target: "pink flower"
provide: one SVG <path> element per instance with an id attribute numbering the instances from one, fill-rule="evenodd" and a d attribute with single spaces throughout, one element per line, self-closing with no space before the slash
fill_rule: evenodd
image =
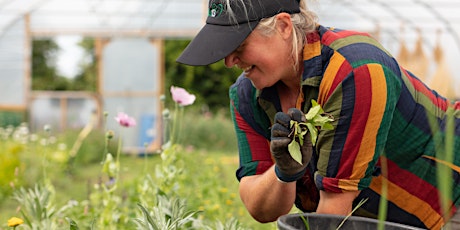
<path id="1" fill-rule="evenodd" d="M 125 127 L 131 127 L 136 125 L 136 120 L 133 118 L 128 116 L 127 114 L 120 112 L 116 118 L 115 116 L 115 120 L 122 126 Z"/>
<path id="2" fill-rule="evenodd" d="M 171 86 L 170 90 L 172 95 L 173 100 L 177 103 L 182 106 L 185 106 L 193 104 L 196 98 L 195 95 L 188 93 L 185 89 L 178 87 Z"/>

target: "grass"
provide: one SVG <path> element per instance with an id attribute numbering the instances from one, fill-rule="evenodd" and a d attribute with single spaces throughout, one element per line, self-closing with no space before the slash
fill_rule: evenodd
<path id="1" fill-rule="evenodd" d="M 247 212 L 238 195 L 238 182 L 235 176 L 235 171 L 238 166 L 238 156 L 231 122 L 223 116 L 216 116 L 193 122 L 184 124 L 185 128 L 193 124 L 193 133 L 200 133 L 195 135 L 189 133 L 182 137 L 187 140 L 181 149 L 180 156 L 183 163 L 178 165 L 185 173 L 178 179 L 180 183 L 177 193 L 182 198 L 186 199 L 188 209 L 200 211 L 198 218 L 224 222 L 229 219 L 235 218 L 246 228 L 263 230 L 276 229 L 276 223 L 262 224 L 255 221 Z M 59 135 L 55 144 L 45 147 L 37 143 L 23 147 L 19 158 L 21 163 L 18 177 L 23 178 L 22 183 L 17 183 L 15 190 L 21 185 L 27 188 L 33 188 L 35 183 L 42 180 L 44 173 L 54 187 L 53 197 L 55 206 L 61 207 L 71 200 L 83 202 L 91 199 L 91 195 L 94 191 L 94 185 L 106 179 L 100 161 L 104 147 L 103 134 L 95 131 L 84 141 L 80 150 L 69 166 L 59 155 L 57 149 L 61 141 L 72 147 L 78 132 L 69 132 Z M 142 178 L 147 174 L 155 175 L 157 166 L 162 164 L 162 160 L 159 154 L 154 154 L 146 156 L 126 155 L 122 154 L 120 160 L 120 178 L 117 190 L 118 195 L 124 199 L 136 201 L 136 198 L 131 197 Z M 7 229 L 6 224 L 8 219 L 14 216 L 21 217 L 18 202 L 10 197 L 0 202 L 0 230 Z M 0 143 L 0 149 L 8 151 L 14 146 L 20 145 L 13 140 Z M 204 141 L 199 142 L 200 135 L 205 136 L 214 130 L 214 135 Z M 46 154 L 48 161 L 43 161 Z M 205 148 L 206 144 L 207 141 L 209 148 Z M 74 220 L 79 220 L 74 217 L 70 217 Z M 133 225 L 126 229 L 132 229 Z"/>
<path id="2" fill-rule="evenodd" d="M 180 154 L 183 162 L 180 166 L 185 172 L 180 179 L 180 188 L 177 192 L 181 198 L 187 199 L 188 209 L 201 211 L 198 218 L 224 221 L 231 218 L 236 218 L 246 228 L 263 230 L 276 229 L 276 223 L 262 224 L 255 221 L 247 212 L 238 195 L 238 182 L 235 177 L 235 171 L 238 166 L 238 159 L 235 136 L 233 132 L 233 125 L 224 113 L 213 116 L 195 116 L 191 115 L 184 118 L 184 129 L 188 131 L 181 136 L 183 147 Z M 105 179 L 100 161 L 104 151 L 104 132 L 93 131 L 83 143 L 75 159 L 69 165 L 62 156 L 62 151 L 57 151 L 60 141 L 71 147 L 79 132 L 71 131 L 59 135 L 57 142 L 45 148 L 38 141 L 24 145 L 10 139 L 0 139 L 0 183 L 4 186 L 15 180 L 13 173 L 21 178 L 16 185 L 16 190 L 21 186 L 32 188 L 36 182 L 42 180 L 44 170 L 49 180 L 53 185 L 55 204 L 60 207 L 71 200 L 82 201 L 91 199 L 90 195 L 94 190 L 94 185 Z M 121 155 L 120 182 L 119 195 L 126 198 L 133 194 L 140 179 L 144 177 L 146 173 L 156 175 L 156 166 L 161 164 L 162 160 L 159 155 L 152 155 L 145 157 L 130 155 Z M 0 230 L 6 229 L 7 220 L 13 216 L 20 216 L 17 202 L 10 197 L 2 200 L 0 195 Z M 453 127 L 450 123 L 445 146 L 439 139 L 437 144 L 440 148 L 437 157 L 448 162 L 453 162 Z M 438 171 L 439 182 L 444 183 L 441 187 L 442 196 L 444 203 L 451 195 L 451 181 L 443 179 L 452 172 L 448 169 Z M 379 213 L 384 215 L 379 216 L 379 220 L 384 220 L 387 208 L 384 194 Z M 19 156 L 20 166 L 18 172 L 14 170 L 15 159 L 10 156 Z M 49 159 L 44 165 L 43 157 L 45 153 Z M 116 152 L 113 147 L 109 145 L 109 152 Z M 437 127 L 433 125 L 434 133 Z M 12 164 L 5 166 L 8 162 Z"/>
<path id="3" fill-rule="evenodd" d="M 244 226 L 253 229 L 276 229 L 275 224 L 261 224 L 253 220 L 246 211 L 238 196 L 238 183 L 234 175 L 234 171 L 237 166 L 237 156 L 232 154 L 221 152 L 214 152 L 195 151 L 188 152 L 186 169 L 187 173 L 186 179 L 189 183 L 181 185 L 186 188 L 182 193 L 183 198 L 187 198 L 190 209 L 203 211 L 203 215 L 207 215 L 224 220 L 235 216 Z M 77 165 L 72 175 L 67 174 L 59 170 L 50 170 L 49 176 L 51 181 L 55 188 L 56 200 L 56 204 L 64 204 L 70 200 L 82 201 L 88 199 L 93 186 L 101 178 L 101 166 L 98 162 L 86 165 Z M 134 186 L 133 182 L 142 175 L 142 170 L 146 160 L 141 157 L 129 155 L 123 155 L 121 162 L 121 171 L 122 193 L 129 193 L 130 186 Z M 17 213 L 18 203 L 12 199 L 8 199 L 1 205 L 0 212 L 0 223 L 6 223 L 9 218 L 13 216 L 21 216 Z M 146 158 L 150 173 L 154 173 L 154 166 L 160 163 L 161 158 L 157 155 Z M 218 212 L 220 216 L 217 216 L 211 212 Z"/>

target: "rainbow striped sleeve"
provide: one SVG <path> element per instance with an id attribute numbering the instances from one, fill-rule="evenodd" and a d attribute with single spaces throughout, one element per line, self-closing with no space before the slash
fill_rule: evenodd
<path id="1" fill-rule="evenodd" d="M 270 131 L 269 132 L 270 122 L 263 111 L 253 111 L 261 108 L 254 105 L 258 101 L 253 99 L 256 97 L 256 91 L 248 79 L 241 76 L 229 90 L 230 102 L 230 110 L 237 137 L 240 163 L 236 175 L 238 180 L 245 176 L 261 174 L 274 164 L 271 157 L 269 141 Z"/>
<path id="2" fill-rule="evenodd" d="M 320 87 L 318 102 L 323 106 L 324 110 L 332 115 L 335 119 L 335 129 L 331 131 L 322 131 L 318 140 L 317 150 L 319 154 L 318 167 L 315 178 L 319 188 L 327 191 L 336 192 L 361 190 L 369 186 L 375 165 L 383 149 L 391 120 L 388 115 L 394 110 L 396 101 L 387 95 L 399 92 L 400 85 L 386 82 L 395 80 L 392 70 L 385 65 L 379 62 L 379 56 L 374 57 L 371 55 L 388 55 L 385 51 L 371 39 L 367 38 L 365 34 L 356 34 L 348 32 L 323 35 L 323 44 L 327 45 L 324 49 L 331 49 L 333 53 L 325 71 Z M 361 43 L 354 43 L 357 39 Z"/>

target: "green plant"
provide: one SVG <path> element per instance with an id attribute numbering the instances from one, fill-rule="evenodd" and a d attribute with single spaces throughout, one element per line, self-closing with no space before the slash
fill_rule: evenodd
<path id="1" fill-rule="evenodd" d="M 150 210 L 143 205 L 142 204 L 138 204 L 142 212 L 142 217 L 135 218 L 134 220 L 138 228 L 138 229 L 153 230 L 168 230 L 189 229 L 192 225 L 195 219 L 194 216 L 198 211 L 187 211 L 186 199 L 181 199 L 176 197 L 170 198 L 165 195 L 157 195 L 158 201 L 156 205 Z"/>
<path id="2" fill-rule="evenodd" d="M 387 216 L 388 204 L 387 195 L 388 197 L 388 181 L 383 179 L 382 184 L 382 188 L 381 197 L 379 202 L 378 221 L 379 219 L 378 230 L 382 230 L 386 229 L 384 224 L 386 220 Z M 381 169 L 383 177 L 388 178 L 388 170 L 387 159 L 384 154 L 380 159 L 381 163 Z"/>
<path id="3" fill-rule="evenodd" d="M 118 154 L 121 138 L 117 132 L 107 136 L 108 131 L 103 134 L 97 130 L 92 130 L 86 137 L 79 132 L 71 131 L 55 137 L 51 130 L 38 134 L 27 134 L 28 141 L 23 145 L 24 153 L 20 163 L 27 165 L 24 176 L 33 177 L 32 190 L 35 195 L 19 196 L 27 199 L 17 199 L 15 204 L 8 204 L 0 208 L 1 216 L 15 216 L 15 205 L 19 204 L 19 208 L 32 224 L 20 226 L 27 229 L 31 226 L 44 226 L 48 222 L 61 229 L 112 229 L 129 230 L 143 227 L 137 225 L 149 226 L 148 219 L 169 221 L 173 209 L 176 210 L 174 215 L 182 229 L 244 229 L 252 224 L 255 229 L 274 229 L 274 224 L 262 225 L 254 221 L 245 210 L 236 192 L 238 183 L 233 175 L 238 163 L 237 156 L 226 151 L 212 151 L 208 149 L 189 148 L 181 143 L 169 143 L 163 146 L 162 151 L 142 158 Z M 47 214 L 42 219 L 30 218 L 38 212 L 24 207 L 29 206 L 34 197 L 38 197 L 40 210 Z M 61 156 L 70 156 L 69 152 L 76 152 L 71 174 L 67 173 L 66 162 Z M 194 117 L 196 123 L 206 124 L 210 119 L 178 112 L 179 117 Z M 91 160 L 84 164 L 77 160 L 87 154 L 98 160 Z M 17 190 L 28 195 L 30 186 L 26 185 Z M 222 116 L 215 120 L 231 125 L 231 121 Z M 90 153 L 83 151 L 87 145 L 94 144 L 96 146 L 88 146 Z M 101 153 L 107 155 L 101 165 Z M 117 142 L 114 148 L 106 147 L 113 142 Z M 176 133 L 189 124 L 183 123 Z M 174 140 L 185 141 L 185 136 Z M 65 145 L 70 147 L 61 149 L 59 145 Z M 161 203 L 162 209 L 154 211 Z M 6 143 L 14 143 L 10 137 Z M 136 218 L 143 221 L 136 223 Z M 7 207 L 12 210 L 4 212 Z M 81 141 L 75 145 L 75 140 Z M 106 141 L 102 140 L 105 135 Z M 34 188 L 41 185 L 39 189 Z"/>
<path id="4" fill-rule="evenodd" d="M 95 223 L 98 228 L 111 229 L 118 229 L 118 226 L 127 224 L 129 220 L 129 214 L 124 211 L 125 205 L 128 205 L 122 197 L 116 193 L 117 190 L 120 183 L 121 157 L 122 142 L 121 131 L 119 133 L 118 142 L 115 160 L 111 153 L 107 152 L 102 165 L 102 174 L 105 180 L 101 180 L 94 185 L 94 191 L 89 195 L 90 203 L 93 208 L 92 213 L 95 218 Z M 119 113 L 115 120 L 120 124 L 120 128 L 127 128 L 137 125 L 134 119 L 123 113 Z M 108 145 L 115 134 L 110 130 L 106 132 L 104 144 L 107 146 L 103 150 L 108 150 Z M 70 219 L 72 225 L 78 226 L 76 222 Z"/>
<path id="5" fill-rule="evenodd" d="M 302 157 L 301 150 L 300 146 L 304 144 L 304 136 L 309 132 L 311 140 L 313 146 L 315 146 L 318 135 L 318 129 L 327 130 L 332 130 L 333 128 L 331 122 L 335 120 L 328 115 L 324 115 L 324 111 L 321 107 L 314 99 L 311 100 L 312 106 L 305 116 L 305 122 L 298 122 L 294 120 L 291 120 L 290 126 L 293 131 L 292 132 L 293 138 L 291 142 L 288 146 L 289 152 L 293 159 L 297 161 L 300 164 L 302 164 Z"/>
<path id="6" fill-rule="evenodd" d="M 452 107 L 448 107 L 445 113 L 446 124 L 444 132 L 443 134 L 436 118 L 432 116 L 428 116 L 430 124 L 431 132 L 433 133 L 433 137 L 436 154 L 434 160 L 435 160 L 437 169 L 436 172 L 438 187 L 440 194 L 440 199 L 441 213 L 446 221 L 450 216 L 451 203 L 453 190 L 453 182 L 451 165 L 454 161 L 455 131 L 455 111 Z M 450 223 L 448 221 L 443 229 L 451 229 Z"/>
<path id="7" fill-rule="evenodd" d="M 12 193 L 14 186 L 19 186 L 24 182 L 18 177 L 19 171 L 21 168 L 20 156 L 23 150 L 23 146 L 18 143 L 13 143 L 9 142 L 8 146 L 1 146 L 7 150 L 0 153 L 0 202 L 7 198 Z"/>
<path id="8" fill-rule="evenodd" d="M 63 227 L 62 222 L 66 211 L 73 206 L 73 203 L 69 203 L 58 209 L 54 203 L 54 188 L 50 185 L 36 184 L 34 188 L 29 189 L 21 188 L 14 193 L 14 199 L 18 201 L 21 205 L 20 211 L 25 221 L 25 225 L 30 229 L 57 229 Z"/>
<path id="9" fill-rule="evenodd" d="M 346 216 L 345 217 L 338 227 L 337 228 L 336 230 L 340 229 L 350 216 L 365 203 L 368 199 L 366 199 L 368 198 L 361 200 L 351 212 Z"/>
<path id="10" fill-rule="evenodd" d="M 244 230 L 246 229 L 236 218 L 232 217 L 228 219 L 227 220 L 226 222 L 216 221 L 215 225 L 208 226 L 204 226 L 203 230 L 204 229 L 211 230 Z"/>
<path id="11" fill-rule="evenodd" d="M 236 136 L 233 125 L 228 113 L 225 111 L 221 111 L 216 113 L 196 111 L 188 112 L 183 118 L 183 129 L 188 131 L 184 132 L 181 139 L 181 144 L 185 147 L 200 149 L 208 151 L 225 151 L 231 153 L 237 153 L 237 146 Z"/>
<path id="12" fill-rule="evenodd" d="M 308 220 L 308 216 L 306 219 L 304 216 L 300 215 L 300 216 L 302 220 L 304 225 L 305 225 L 306 229 L 306 230 L 310 230 L 310 226 Z"/>
<path id="13" fill-rule="evenodd" d="M 349 213 L 348 213 L 337 227 L 336 230 L 338 230 L 342 228 L 342 227 L 349 218 L 349 217 L 353 215 L 353 213 L 361 207 L 367 200 L 367 198 L 362 200 L 353 208 L 353 210 Z M 306 229 L 308 230 L 310 229 L 310 225 L 308 220 L 308 216 L 306 219 L 303 215 L 298 216 L 300 217 Z"/>
<path id="14" fill-rule="evenodd" d="M 21 186 L 24 182 L 23 178 L 20 176 L 24 170 L 21 163 L 21 158 L 26 150 L 26 145 L 28 141 L 29 131 L 25 123 L 23 123 L 17 127 L 10 125 L 4 128 L 0 128 L 0 168 L 2 169 L 0 172 L 0 203 L 4 201 L 8 196 L 12 194 L 14 187 Z"/>

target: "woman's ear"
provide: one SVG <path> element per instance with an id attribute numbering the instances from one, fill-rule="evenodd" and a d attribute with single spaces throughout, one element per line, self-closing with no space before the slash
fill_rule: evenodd
<path id="1" fill-rule="evenodd" d="M 290 14 L 286 13 L 280 13 L 275 16 L 276 18 L 276 29 L 281 36 L 286 39 L 290 37 L 291 36 L 293 31 L 293 27 Z"/>

